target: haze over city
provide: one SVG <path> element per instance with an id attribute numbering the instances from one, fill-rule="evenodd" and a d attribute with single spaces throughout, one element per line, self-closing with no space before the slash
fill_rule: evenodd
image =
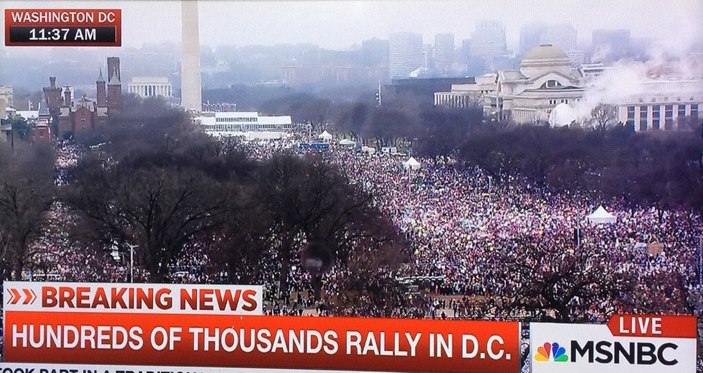
<path id="1" fill-rule="evenodd" d="M 505 25 L 508 47 L 512 49 L 518 47 L 520 26 L 535 21 L 543 21 L 549 24 L 571 24 L 578 32 L 579 44 L 589 43 L 592 30 L 602 28 L 628 28 L 634 37 L 650 38 L 676 49 L 684 48 L 699 40 L 703 32 L 703 26 L 699 21 L 703 15 L 703 2 L 692 0 L 677 0 L 668 2 L 631 0 L 585 2 L 576 0 L 508 1 L 395 1 L 203 1 L 199 3 L 200 21 L 200 37 L 202 44 L 214 47 L 221 45 L 278 44 L 312 43 L 328 49 L 347 49 L 363 40 L 375 37 L 386 38 L 393 32 L 413 32 L 423 34 L 425 42 L 431 42 L 436 33 L 453 32 L 457 41 L 468 38 L 480 22 L 489 19 L 498 20 Z M 170 22 L 181 15 L 178 1 L 92 1 L 90 6 L 123 9 L 123 46 L 138 47 L 145 43 L 180 42 L 180 22 Z M 75 8 L 75 2 L 57 1 L 3 1 L 2 8 Z"/>

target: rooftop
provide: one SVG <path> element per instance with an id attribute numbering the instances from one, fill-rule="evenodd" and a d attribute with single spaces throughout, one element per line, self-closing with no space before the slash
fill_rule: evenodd
<path id="1" fill-rule="evenodd" d="M 545 44 L 534 48 L 525 53 L 523 57 L 523 61 L 528 60 L 560 59 L 568 59 L 568 56 L 561 49 L 550 44 Z"/>

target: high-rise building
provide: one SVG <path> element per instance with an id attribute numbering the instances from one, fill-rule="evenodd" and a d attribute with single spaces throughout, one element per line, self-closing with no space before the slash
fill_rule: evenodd
<path id="1" fill-rule="evenodd" d="M 389 44 L 389 75 L 391 79 L 408 77 L 410 73 L 423 66 L 423 48 L 422 35 L 407 32 L 395 33 L 390 35 Z"/>
<path id="2" fill-rule="evenodd" d="M 467 65 L 471 56 L 471 39 L 463 39 L 462 42 L 460 54 L 460 62 Z"/>
<path id="3" fill-rule="evenodd" d="M 376 38 L 365 40 L 362 41 L 362 63 L 366 66 L 372 67 L 387 63 L 389 55 L 389 41 Z"/>
<path id="4" fill-rule="evenodd" d="M 507 53 L 505 30 L 503 24 L 497 21 L 484 21 L 478 25 L 472 35 L 471 52 L 472 56 L 486 59 L 490 59 L 494 57 L 503 55 Z"/>
<path id="5" fill-rule="evenodd" d="M 616 61 L 628 55 L 631 41 L 630 35 L 630 31 L 626 29 L 609 30 L 603 29 L 594 30 L 592 34 L 592 46 L 593 52 L 591 58 L 592 62 L 611 62 Z"/>
<path id="6" fill-rule="evenodd" d="M 646 61 L 651 58 L 650 53 L 652 51 L 652 47 L 653 39 L 648 37 L 634 37 L 630 39 L 629 52 L 629 57 L 634 60 L 641 61 Z M 700 59 L 697 60 L 701 61 Z"/>
<path id="7" fill-rule="evenodd" d="M 200 112 L 202 108 L 201 78 L 200 57 L 200 49 L 198 15 L 198 4 L 197 0 L 181 0 L 182 24 L 182 35 L 181 78 L 181 105 L 184 109 L 192 111 Z"/>
<path id="8" fill-rule="evenodd" d="M 573 26 L 566 24 L 561 24 L 557 25 L 553 25 L 546 28 L 540 35 L 540 44 L 550 44 L 564 51 L 571 51 L 577 49 L 577 31 Z"/>
<path id="9" fill-rule="evenodd" d="M 459 61 L 462 65 L 463 69 L 463 74 L 467 76 L 475 76 L 480 75 L 484 73 L 486 64 L 484 60 L 473 56 L 471 52 L 472 39 L 463 39 L 461 49 L 459 55 Z"/>
<path id="10" fill-rule="evenodd" d="M 546 24 L 543 22 L 535 22 L 523 25 L 520 30 L 519 53 L 523 54 L 527 51 L 540 45 L 540 38 L 543 33 L 546 29 Z"/>
<path id="11" fill-rule="evenodd" d="M 450 71 L 452 65 L 454 61 L 454 54 L 455 50 L 454 41 L 454 34 L 450 33 L 444 33 L 435 35 L 434 56 L 434 66 L 437 72 L 442 75 L 447 75 Z"/>

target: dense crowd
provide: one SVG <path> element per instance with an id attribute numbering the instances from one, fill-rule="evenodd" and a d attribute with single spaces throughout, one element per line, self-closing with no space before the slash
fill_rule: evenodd
<path id="1" fill-rule="evenodd" d="M 649 207 L 634 207 L 617 200 L 601 201 L 591 194 L 556 194 L 513 175 L 502 175 L 502 180 L 496 180 L 478 168 L 461 165 L 449 158 L 420 159 L 421 169 L 412 171 L 405 170 L 401 164 L 405 157 L 361 153 L 349 148 L 333 146 L 324 156 L 372 195 L 378 208 L 392 219 L 410 242 L 411 259 L 396 276 L 409 279 L 436 296 L 454 296 L 446 307 L 451 317 L 476 317 L 491 312 L 490 304 L 476 304 L 475 299 L 493 299 L 507 295 L 524 279 L 505 275 L 505 255 L 493 255 L 498 252 L 520 252 L 516 239 L 530 247 L 573 247 L 574 232 L 578 227 L 582 240 L 580 248 L 592 252 L 594 261 L 607 262 L 610 270 L 637 274 L 636 297 L 626 295 L 620 304 L 591 299 L 573 309 L 600 320 L 613 311 L 685 312 L 686 287 L 696 283 L 696 247 L 701 225 L 700 216 L 688 211 L 670 211 Z M 128 278 L 128 261 L 123 250 L 112 253 L 73 250 L 65 218 L 72 213 L 57 203 L 52 209 L 46 231 L 33 247 L 35 266 L 25 273 L 25 277 L 79 281 L 123 281 Z M 221 282 L 226 275 L 207 273 L 208 254 L 196 242 L 185 249 L 185 254 L 172 264 L 170 279 L 175 282 Z M 292 267 L 289 277 L 290 294 L 280 294 L 272 289 L 268 300 L 297 300 L 297 293 L 306 295 L 298 305 L 308 306 L 309 276 L 299 265 Z M 297 149 L 295 144 L 303 139 L 254 141 L 239 145 L 253 158 L 265 158 L 285 148 Z M 75 145 L 62 144 L 57 151 L 57 182 L 62 184 L 67 170 L 77 162 L 81 154 Z M 586 216 L 602 203 L 617 216 L 617 224 L 589 225 Z M 428 316 L 438 308 L 422 294 L 415 295 L 422 300 L 410 311 L 397 310 L 396 315 Z M 341 275 L 336 268 L 326 276 L 327 290 L 334 295 Z M 645 244 L 663 243 L 663 252 L 649 255 Z M 266 281 L 275 290 L 278 278 L 272 270 Z M 136 265 L 137 278 L 147 277 Z M 683 286 L 671 288 L 672 278 Z M 353 310 L 355 314 L 375 311 Z"/>
<path id="2" fill-rule="evenodd" d="M 695 307 L 688 295 L 697 285 L 696 265 L 698 238 L 701 234 L 701 217 L 693 211 L 660 209 L 652 206 L 634 206 L 622 200 L 601 200 L 596 192 L 556 193 L 514 175 L 490 176 L 480 169 L 460 164 L 451 158 L 420 159 L 420 170 L 406 170 L 402 164 L 408 156 L 370 155 L 339 146 L 322 154 L 371 194 L 380 210 L 389 216 L 410 241 L 411 261 L 405 265 L 398 277 L 412 279 L 431 295 L 451 298 L 451 304 L 440 308 L 425 295 L 416 296 L 422 302 L 412 301 L 412 310 L 397 310 L 392 315 L 429 317 L 440 309 L 446 309 L 450 317 L 516 319 L 534 315 L 518 310 L 499 310 L 494 300 L 506 297 L 530 279 L 506 274 L 505 261 L 528 260 L 525 264 L 533 267 L 558 265 L 563 256 L 526 257 L 520 253 L 528 248 L 547 252 L 577 250 L 589 253 L 583 264 L 588 267 L 598 264 L 605 275 L 627 273 L 634 281 L 634 289 L 615 298 L 576 298 L 569 304 L 571 320 L 603 321 L 613 312 L 689 313 Z M 285 147 L 296 149 L 294 141 L 287 143 L 280 141 L 247 142 L 244 147 L 252 157 L 265 158 Z M 590 224 L 587 217 L 601 204 L 618 217 L 615 224 Z M 299 269 L 291 275 L 291 282 L 305 290 L 306 274 Z M 334 295 L 336 273 L 334 269 L 327 277 L 328 293 Z M 348 313 L 376 315 L 378 310 L 349 310 Z M 649 252 L 651 245 L 661 245 L 661 252 Z M 579 233 L 579 243 L 574 242 L 576 229 Z"/>
<path id="3" fill-rule="evenodd" d="M 492 176 L 475 167 L 460 164 L 451 158 L 419 159 L 420 170 L 406 170 L 402 163 L 408 156 L 370 155 L 350 148 L 333 145 L 323 156 L 374 197 L 375 205 L 393 221 L 409 241 L 411 258 L 401 270 L 380 281 L 406 279 L 405 308 L 395 308 L 389 316 L 398 317 L 525 319 L 535 315 L 527 311 L 501 308 L 498 303 L 530 279 L 506 273 L 506 260 L 526 260 L 526 266 L 558 266 L 561 256 L 545 257 L 520 255 L 526 248 L 545 249 L 583 250 L 591 254 L 584 265 L 601 265 L 606 273 L 628 273 L 635 279 L 634 290 L 617 298 L 574 299 L 569 305 L 571 319 L 603 322 L 612 312 L 689 313 L 697 307 L 690 294 L 696 287 L 697 240 L 701 233 L 701 217 L 696 213 L 684 210 L 666 210 L 651 206 L 634 206 L 620 200 L 600 200 L 595 192 L 556 193 L 511 174 Z M 65 219 L 72 214 L 57 202 L 52 210 L 46 232 L 34 245 L 34 266 L 22 276 L 29 280 L 100 281 L 127 281 L 130 264 L 123 251 L 112 252 L 75 250 Z M 309 276 L 299 264 L 291 268 L 288 280 L 290 292 L 278 293 L 275 263 L 268 263 L 272 268 L 264 282 L 267 290 L 265 313 L 276 315 L 319 315 L 388 316 L 387 312 L 363 300 L 352 307 L 335 309 L 331 303 L 343 288 L 344 269 L 334 268 L 324 278 L 326 296 L 318 302 L 313 301 Z M 210 274 L 206 269 L 210 259 L 202 246 L 195 243 L 185 249 L 186 254 L 171 266 L 170 281 L 190 283 L 215 283 L 227 280 L 224 273 Z M 266 158 L 283 149 L 296 149 L 299 136 L 293 140 L 249 142 L 238 145 L 254 158 Z M 62 145 L 57 152 L 57 184 L 63 184 L 67 168 L 72 167 L 81 155 L 74 145 Z M 586 217 L 601 204 L 618 217 L 616 224 L 590 225 Z M 653 243 L 661 244 L 661 252 L 652 253 L 646 248 Z M 137 264 L 135 278 L 142 279 L 149 277 Z M 574 232 L 579 229 L 579 242 L 574 243 Z"/>
<path id="4" fill-rule="evenodd" d="M 651 207 L 635 207 L 626 205 L 623 201 L 600 201 L 588 194 L 553 194 L 548 189 L 534 186 L 518 177 L 507 175 L 501 182 L 497 182 L 477 168 L 463 167 L 450 159 L 421 159 L 422 167 L 416 171 L 405 171 L 401 165 L 402 159 L 386 156 L 364 156 L 349 152 L 334 152 L 331 156 L 333 161 L 352 178 L 356 179 L 375 197 L 383 212 L 389 215 L 410 240 L 413 252 L 412 262 L 406 266 L 404 276 L 442 276 L 444 280 L 434 284 L 436 292 L 447 294 L 476 295 L 490 297 L 507 295 L 525 279 L 505 275 L 505 255 L 492 255 L 494 251 L 518 253 L 526 248 L 573 248 L 574 231 L 578 228 L 582 240 L 578 249 L 594 253 L 593 261 L 605 261 L 611 266 L 608 270 L 633 273 L 639 279 L 635 295 L 619 306 L 593 299 L 587 304 L 581 304 L 582 311 L 601 319 L 616 310 L 638 312 L 687 312 L 679 300 L 687 298 L 681 291 L 696 282 L 696 256 L 697 238 L 701 233 L 701 217 L 689 211 L 666 211 Z M 617 224 L 590 225 L 586 217 L 602 203 L 617 215 Z M 664 248 L 660 254 L 650 255 L 645 246 L 653 243 L 662 243 Z M 661 290 L 673 281 L 681 281 L 684 286 L 669 293 Z M 472 314 L 462 305 L 462 314 Z M 542 258 L 546 263 L 559 259 Z M 522 247 L 517 247 L 515 242 L 519 237 Z"/>

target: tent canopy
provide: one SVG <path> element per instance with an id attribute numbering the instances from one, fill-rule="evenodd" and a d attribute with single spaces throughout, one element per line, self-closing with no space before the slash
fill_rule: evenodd
<path id="1" fill-rule="evenodd" d="M 347 139 L 344 139 L 339 142 L 340 145 L 355 145 L 356 143 L 355 141 Z"/>
<path id="2" fill-rule="evenodd" d="M 318 136 L 318 138 L 326 140 L 331 140 L 333 136 L 330 134 L 325 130 L 323 133 Z"/>
<path id="3" fill-rule="evenodd" d="M 603 224 L 614 224 L 617 220 L 616 216 L 610 213 L 601 206 L 599 206 L 595 211 L 588 216 L 588 220 L 592 225 Z"/>
<path id="4" fill-rule="evenodd" d="M 421 166 L 421 165 L 414 157 L 410 157 L 407 161 L 403 163 L 403 167 L 406 169 L 410 169 L 415 170 L 419 169 Z"/>

